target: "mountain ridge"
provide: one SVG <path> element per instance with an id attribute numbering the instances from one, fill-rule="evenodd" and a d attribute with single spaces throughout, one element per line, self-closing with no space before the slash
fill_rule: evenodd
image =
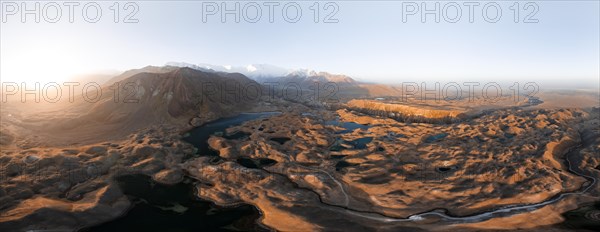
<path id="1" fill-rule="evenodd" d="M 251 64 L 244 66 L 216 65 L 206 64 L 207 63 L 194 64 L 182 62 L 169 62 L 164 65 L 166 66 L 185 67 L 202 70 L 212 70 L 217 72 L 240 73 L 249 77 L 257 81 L 268 80 L 273 80 L 279 78 L 287 78 L 291 77 L 313 79 L 318 79 L 324 82 L 358 82 L 351 77 L 343 74 L 335 74 L 323 71 L 317 71 L 310 69 L 296 69 L 284 68 L 273 65 L 265 64 Z"/>

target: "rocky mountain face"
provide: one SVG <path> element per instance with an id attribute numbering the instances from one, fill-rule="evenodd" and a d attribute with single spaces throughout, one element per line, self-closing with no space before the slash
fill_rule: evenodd
<path id="1" fill-rule="evenodd" d="M 115 83 L 115 82 L 119 82 L 124 80 L 137 74 L 144 73 L 165 73 L 173 71 L 180 68 L 181 67 L 175 66 L 153 66 L 149 65 L 142 68 L 128 70 L 119 75 L 116 76 L 108 80 L 104 85 L 109 86 Z"/>
<path id="2" fill-rule="evenodd" d="M 289 69 L 267 64 L 251 64 L 244 66 L 218 65 L 208 64 L 204 63 L 196 64 L 181 62 L 168 62 L 165 66 L 186 67 L 205 71 L 216 72 L 241 73 L 251 78 L 256 80 L 262 78 L 282 77 L 294 71 L 293 69 Z"/>
<path id="3" fill-rule="evenodd" d="M 52 110 L 35 112 L 31 110 L 23 111 L 23 117 L 10 117 L 18 127 L 13 130 L 28 132 L 18 137 L 30 137 L 34 135 L 47 138 L 45 143 L 55 144 L 49 140 L 76 142 L 74 141 L 93 141 L 110 138 L 117 139 L 153 125 L 168 124 L 182 127 L 189 126 L 197 126 L 209 121 L 223 117 L 232 116 L 240 112 L 249 110 L 259 102 L 257 93 L 263 91 L 262 86 L 242 74 L 236 73 L 206 72 L 189 68 L 171 67 L 148 67 L 128 71 L 114 78 L 110 84 L 95 88 L 88 88 L 86 92 L 75 96 L 72 102 L 67 101 L 51 104 Z M 47 132 L 52 136 L 46 136 Z"/>
<path id="4" fill-rule="evenodd" d="M 390 96 L 400 95 L 400 91 L 394 87 L 386 85 L 360 82 L 347 75 L 339 74 L 334 74 L 327 72 L 320 72 L 310 69 L 296 69 L 284 68 L 267 64 L 253 64 L 245 66 L 214 65 L 208 64 L 194 64 L 179 62 L 169 62 L 166 67 L 185 67 L 199 70 L 207 72 L 216 72 L 239 73 L 249 77 L 261 84 L 272 87 L 279 92 L 279 97 L 284 98 L 298 102 L 308 102 L 312 101 L 329 102 L 336 102 L 346 99 L 367 97 Z M 296 89 L 302 89 L 302 97 L 296 97 Z M 285 93 L 286 90 L 293 91 L 294 93 Z M 295 97 L 284 96 L 287 94 L 291 94 Z"/>
<path id="5" fill-rule="evenodd" d="M 198 190 L 194 194 L 221 206 L 252 204 L 262 213 L 258 223 L 274 230 L 289 231 L 312 231 L 336 229 L 347 231 L 459 230 L 474 231 L 485 229 L 544 229 L 563 220 L 561 214 L 598 199 L 600 171 L 600 112 L 596 105 L 584 109 L 558 108 L 544 109 L 551 101 L 531 106 L 485 108 L 486 112 L 475 117 L 443 124 L 403 122 L 388 116 L 399 112 L 426 117 L 453 116 L 458 103 L 391 105 L 392 101 L 348 101 L 346 109 L 334 111 L 278 99 L 269 103 L 252 97 L 254 91 L 265 91 L 265 87 L 242 74 L 200 70 L 186 67 L 150 67 L 128 71 L 101 88 L 76 97 L 75 101 L 64 105 L 49 105 L 50 111 L 33 111 L 28 108 L 2 105 L 0 134 L 0 231 L 24 231 L 48 229 L 74 231 L 123 216 L 132 203 L 115 180 L 118 176 L 143 174 L 162 184 L 188 183 Z M 217 154 L 209 154 L 182 140 L 184 128 L 241 112 L 262 104 L 275 108 L 256 110 L 282 112 L 271 117 L 247 121 L 231 127 L 220 133 L 210 132 L 205 144 Z M 312 72 L 304 72 L 278 78 L 280 85 L 295 83 L 306 86 L 322 81 L 333 81 L 345 90 L 371 95 L 373 87 L 394 90 L 384 85 L 362 86 L 346 76 Z M 471 102 L 465 105 L 484 104 L 484 100 Z"/>
<path id="6" fill-rule="evenodd" d="M 318 72 L 311 70 L 300 70 L 289 73 L 285 76 L 277 78 L 277 79 L 289 82 L 295 81 L 300 83 L 311 84 L 315 82 L 319 82 L 324 83 L 330 82 L 347 85 L 357 85 L 358 83 L 352 78 L 348 76 L 340 74 L 333 74 L 326 72 Z M 275 80 L 272 78 L 268 79 L 263 77 L 264 80 Z"/>
<path id="7" fill-rule="evenodd" d="M 257 83 L 243 75 L 238 73 L 228 73 L 206 72 L 189 68 L 164 67 L 154 72 L 144 72 L 136 74 L 119 82 L 117 91 L 111 91 L 114 96 L 107 96 L 91 106 L 88 116 L 99 121 L 114 122 L 124 120 L 129 124 L 143 124 L 174 120 L 187 120 L 196 115 L 209 114 L 220 117 L 249 108 L 256 101 L 243 92 L 250 86 L 256 90 L 260 89 Z"/>

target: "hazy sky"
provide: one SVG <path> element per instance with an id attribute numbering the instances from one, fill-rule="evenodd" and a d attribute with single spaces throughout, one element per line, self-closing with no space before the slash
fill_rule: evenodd
<path id="1" fill-rule="evenodd" d="M 60 80 L 67 75 L 109 70 L 124 70 L 151 65 L 162 65 L 170 61 L 227 65 L 268 64 L 291 68 L 305 68 L 344 74 L 366 81 L 397 82 L 426 79 L 443 81 L 490 80 L 544 81 L 559 86 L 598 86 L 600 55 L 600 11 L 599 1 L 538 1 L 539 11 L 531 18 L 538 19 L 539 23 L 523 23 L 523 18 L 534 10 L 533 6 L 523 10 L 525 2 L 520 2 L 519 23 L 514 22 L 514 12 L 510 8 L 515 1 L 498 1 L 503 14 L 497 23 L 487 23 L 482 15 L 483 1 L 474 10 L 474 23 L 469 22 L 469 8 L 459 1 L 462 12 L 460 20 L 456 23 L 445 22 L 443 15 L 437 24 L 433 15 L 428 15 L 424 24 L 419 13 L 406 16 L 407 22 L 403 22 L 402 2 L 386 1 L 361 1 L 337 2 L 338 10 L 334 17 L 339 23 L 322 23 L 323 18 L 334 8 L 323 9 L 326 2 L 320 2 L 319 24 L 313 21 L 314 12 L 309 8 L 316 1 L 299 1 L 303 14 L 297 23 L 286 22 L 282 15 L 283 2 L 274 9 L 274 23 L 269 23 L 268 8 L 261 1 L 262 17 L 257 23 L 245 22 L 235 23 L 234 15 L 228 15 L 226 24 L 221 22 L 220 13 L 206 16 L 207 22 L 203 22 L 202 1 L 153 1 L 137 2 L 139 10 L 135 16 L 139 23 L 122 23 L 123 18 L 134 8 L 123 9 L 124 3 L 120 4 L 120 23 L 113 22 L 114 13 L 109 8 L 114 2 L 101 2 L 102 16 L 97 23 L 87 23 L 81 15 L 83 3 L 75 8 L 74 23 L 69 22 L 67 6 L 61 5 L 62 17 L 58 23 L 48 23 L 42 17 L 40 23 L 34 22 L 34 15 L 26 15 L 26 23 L 22 23 L 20 12 L 15 15 L 7 15 L 6 11 L 13 10 L 3 2 L 2 11 L 6 21 L 1 23 L 1 76 L 3 81 L 26 79 Z M 456 15 L 454 6 L 447 6 L 449 19 Z M 488 8 L 489 18 L 495 17 L 494 8 Z M 248 18 L 254 16 L 254 8 L 248 7 Z M 52 7 L 48 7 L 49 19 L 55 14 Z M 94 8 L 88 8 L 89 17 L 94 18 Z M 428 8 L 435 8 L 435 2 L 426 2 Z M 288 12 L 291 19 L 295 15 L 292 7 Z M 239 1 L 241 8 L 249 2 Z M 229 1 L 228 7 L 234 8 L 234 2 Z M 33 2 L 27 2 L 29 8 L 34 8 Z M 440 8 L 449 3 L 441 1 Z"/>

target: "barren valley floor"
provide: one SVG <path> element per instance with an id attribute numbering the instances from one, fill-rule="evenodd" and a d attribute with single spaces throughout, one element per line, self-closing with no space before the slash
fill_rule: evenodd
<path id="1" fill-rule="evenodd" d="M 2 105 L 1 126 L 0 231 L 44 230 L 63 231 L 101 231 L 113 228 L 178 229 L 310 231 L 421 231 L 520 229 L 544 231 L 599 228 L 598 214 L 600 165 L 600 109 L 594 105 L 571 107 L 558 106 L 547 100 L 541 104 L 476 106 L 456 102 L 451 109 L 440 104 L 399 106 L 355 100 L 335 106 L 313 105 L 279 99 L 267 102 L 241 103 L 229 107 L 206 102 L 198 112 L 188 112 L 188 93 L 179 93 L 180 98 L 168 98 L 169 92 L 147 91 L 139 105 L 123 106 L 106 101 L 90 105 L 55 105 L 45 108 L 23 107 L 17 103 Z M 149 89 L 163 80 L 187 82 L 202 79 L 186 79 L 188 75 L 209 75 L 190 70 L 175 70 L 167 79 L 132 77 L 156 82 L 143 83 Z M 398 108 L 402 113 L 388 114 Z"/>

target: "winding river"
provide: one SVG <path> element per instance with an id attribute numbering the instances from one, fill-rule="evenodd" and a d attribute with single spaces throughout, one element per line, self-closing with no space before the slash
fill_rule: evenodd
<path id="1" fill-rule="evenodd" d="M 557 195 L 543 202 L 532 204 L 518 204 L 505 206 L 489 211 L 467 216 L 453 216 L 448 214 L 446 209 L 436 209 L 426 212 L 415 214 L 405 218 L 397 218 L 388 216 L 374 212 L 369 212 L 354 210 L 348 207 L 348 201 L 349 197 L 347 194 L 343 184 L 337 180 L 328 172 L 310 167 L 302 166 L 304 168 L 325 174 L 335 182 L 345 196 L 345 205 L 334 205 L 324 202 L 319 198 L 323 204 L 333 207 L 353 215 L 383 222 L 402 222 L 421 221 L 427 218 L 438 218 L 449 223 L 468 223 L 484 221 L 497 217 L 504 217 L 516 214 L 523 213 L 539 209 L 547 205 L 555 203 L 563 199 L 568 196 L 575 195 L 581 195 L 586 193 L 597 183 L 597 179 L 591 176 L 584 174 L 582 170 L 573 165 L 573 158 L 581 149 L 590 145 L 593 141 L 589 138 L 582 135 L 588 131 L 579 133 L 582 140 L 579 146 L 572 148 L 565 156 L 565 160 L 569 171 L 575 175 L 583 177 L 588 180 L 578 191 L 572 192 L 565 192 Z M 358 128 L 365 129 L 367 126 L 354 123 L 340 123 L 336 120 L 327 122 L 327 124 L 337 124 L 345 129 L 337 133 L 346 133 Z M 228 126 L 221 124 L 227 122 L 225 121 L 219 124 L 224 126 L 223 130 Z M 199 133 L 206 133 L 205 130 Z M 238 122 L 237 119 L 232 121 Z"/>
<path id="2" fill-rule="evenodd" d="M 208 202 L 202 201 L 190 195 L 191 182 L 183 183 L 170 187 L 160 185 L 142 177 L 122 177 L 120 181 L 127 194 L 134 197 L 134 206 L 125 216 L 108 223 L 84 230 L 85 231 L 100 231 L 113 228 L 123 228 L 140 229 L 134 226 L 154 221 L 179 228 L 183 231 L 195 230 L 201 228 L 209 228 L 223 230 L 253 230 L 260 229 L 256 221 L 259 216 L 258 209 L 248 205 L 231 208 L 218 208 Z M 334 181 L 345 196 L 344 205 L 337 205 L 323 202 L 318 193 L 311 189 L 301 188 L 314 192 L 318 196 L 321 203 L 344 213 L 385 223 L 404 222 L 415 222 L 427 219 L 438 219 L 438 223 L 446 223 L 450 224 L 479 222 L 498 217 L 502 217 L 532 211 L 557 202 L 568 196 L 586 194 L 597 183 L 597 179 L 583 173 L 585 172 L 572 164 L 580 162 L 574 160 L 581 149 L 589 145 L 593 141 L 582 135 L 589 132 L 580 132 L 582 141 L 578 146 L 571 149 L 565 156 L 565 161 L 570 172 L 589 180 L 578 191 L 561 193 L 545 201 L 534 204 L 519 204 L 506 206 L 489 211 L 467 216 L 453 216 L 448 214 L 446 209 L 437 209 L 412 215 L 406 218 L 400 218 L 390 217 L 379 213 L 355 210 L 348 207 L 349 199 L 343 184 L 332 175 L 326 171 L 310 167 L 303 167 L 326 175 Z M 184 139 L 198 147 L 198 155 L 218 155 L 215 151 L 211 150 L 207 143 L 208 138 L 215 133 L 224 133 L 226 128 L 248 121 L 279 114 L 279 111 L 262 113 L 242 114 L 235 117 L 221 119 L 194 129 Z M 345 129 L 340 133 L 345 133 L 364 126 L 351 123 L 338 124 Z M 165 228 L 149 226 L 144 228 L 148 231 L 160 231 Z M 246 159 L 241 162 L 251 166 Z M 149 191 L 149 185 L 156 189 Z M 215 219 L 214 215 L 219 215 L 220 219 Z M 146 192 L 157 192 L 157 194 L 150 194 Z M 245 221 L 241 227 L 239 221 Z M 138 186 L 136 190 L 130 186 Z M 164 191 L 172 193 L 164 195 Z M 182 224 L 189 224 L 189 226 L 182 226 Z M 164 201 L 170 199 L 169 203 Z M 237 226 L 232 225 L 237 222 Z"/>
<path id="3" fill-rule="evenodd" d="M 398 222 L 421 221 L 429 217 L 438 217 L 447 221 L 450 223 L 468 223 L 484 221 L 497 217 L 502 217 L 536 210 L 547 205 L 558 202 L 568 196 L 575 195 L 581 195 L 586 193 L 597 183 L 597 179 L 591 176 L 584 174 L 582 170 L 577 167 L 572 165 L 572 160 L 575 155 L 579 153 L 581 149 L 590 145 L 594 141 L 583 134 L 588 132 L 580 132 L 580 137 L 582 141 L 578 146 L 573 148 L 565 155 L 565 159 L 569 171 L 574 174 L 582 177 L 588 180 L 579 191 L 573 192 L 567 192 L 559 194 L 543 202 L 532 204 L 521 204 L 505 206 L 494 210 L 477 214 L 466 216 L 452 216 L 447 214 L 445 209 L 436 209 L 426 212 L 412 215 L 407 218 L 397 218 L 385 216 L 377 213 L 369 213 L 359 212 L 351 210 L 347 210 L 350 214 L 384 222 Z M 346 195 L 345 191 L 342 192 Z M 344 188 L 340 185 L 342 189 Z"/>

